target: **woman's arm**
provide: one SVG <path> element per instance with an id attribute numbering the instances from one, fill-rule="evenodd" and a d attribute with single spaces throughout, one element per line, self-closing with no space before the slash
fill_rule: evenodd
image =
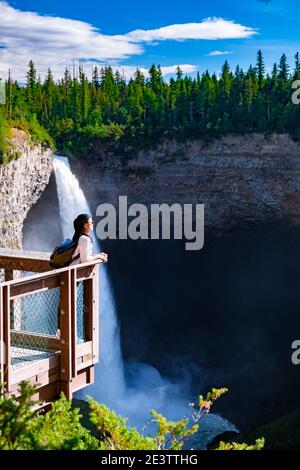
<path id="1" fill-rule="evenodd" d="M 102 260 L 103 263 L 107 263 L 108 261 L 108 255 L 106 253 L 102 252 L 100 253 L 92 256 L 94 256 L 94 259 L 98 259 Z"/>
<path id="2" fill-rule="evenodd" d="M 81 236 L 78 244 L 80 255 L 80 259 L 81 263 L 99 259 L 104 263 L 108 262 L 108 257 L 106 253 L 92 254 L 92 245 L 91 241 L 89 237 L 83 236 Z"/>

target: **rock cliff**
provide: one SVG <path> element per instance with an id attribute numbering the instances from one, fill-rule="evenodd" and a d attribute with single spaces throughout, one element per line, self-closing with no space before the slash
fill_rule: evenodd
<path id="1" fill-rule="evenodd" d="M 158 144 L 154 150 L 137 152 L 134 158 L 128 159 L 103 149 L 85 160 L 73 159 L 72 165 L 88 198 L 93 203 L 93 211 L 99 203 L 110 202 L 117 206 L 119 195 L 128 195 L 128 204 L 143 203 L 149 206 L 152 203 L 205 203 L 205 226 L 223 229 L 250 222 L 279 222 L 300 223 L 300 143 L 293 141 L 287 134 L 264 136 L 259 134 L 240 136 L 226 136 L 215 142 L 209 143 L 200 140 L 181 143 L 167 141 Z"/>
<path id="2" fill-rule="evenodd" d="M 22 245 L 22 235 L 23 223 L 29 210 L 37 201 L 48 183 L 52 170 L 52 153 L 51 149 L 45 150 L 39 145 L 33 145 L 23 131 L 14 129 L 12 141 L 15 153 L 20 157 L 6 165 L 0 165 L 0 247 L 13 248 L 21 249 Z"/>

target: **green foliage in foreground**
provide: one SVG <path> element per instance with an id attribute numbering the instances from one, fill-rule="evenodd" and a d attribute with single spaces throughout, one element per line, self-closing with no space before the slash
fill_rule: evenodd
<path id="1" fill-rule="evenodd" d="M 193 403 L 192 426 L 186 418 L 176 422 L 170 421 L 155 411 L 151 411 L 152 420 L 157 426 L 156 435 L 145 437 L 134 428 L 126 426 L 126 420 L 104 406 L 89 398 L 90 414 L 90 419 L 97 431 L 97 436 L 91 434 L 91 432 L 81 425 L 81 416 L 78 409 L 71 409 L 71 403 L 63 396 L 52 405 L 52 409 L 47 414 L 40 414 L 34 411 L 32 397 L 34 390 L 31 386 L 24 382 L 20 386 L 20 396 L 5 396 L 0 397 L 0 450 L 143 450 L 180 450 L 183 446 L 187 447 L 189 437 L 195 434 L 199 428 L 199 421 L 204 414 L 209 412 L 212 405 L 220 396 L 227 392 L 227 389 L 213 389 L 205 399 L 200 395 L 197 406 Z M 218 450 L 261 450 L 264 446 L 264 439 L 257 439 L 254 445 L 231 443 L 221 443 Z"/>

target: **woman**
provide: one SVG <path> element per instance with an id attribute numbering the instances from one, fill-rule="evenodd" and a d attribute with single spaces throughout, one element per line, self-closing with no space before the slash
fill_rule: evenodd
<path id="1" fill-rule="evenodd" d="M 92 254 L 92 240 L 89 235 L 93 230 L 93 222 L 91 217 L 87 214 L 79 214 L 73 223 L 75 231 L 73 238 L 73 241 L 77 243 L 77 247 L 73 255 L 73 260 L 70 265 L 72 266 L 77 264 L 100 259 L 105 264 L 108 260 L 108 256 L 106 253 Z"/>

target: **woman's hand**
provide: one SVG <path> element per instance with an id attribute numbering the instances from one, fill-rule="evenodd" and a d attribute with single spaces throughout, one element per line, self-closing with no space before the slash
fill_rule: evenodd
<path id="1" fill-rule="evenodd" d="M 103 253 L 99 253 L 97 256 L 97 259 L 100 259 L 103 263 L 107 263 L 108 261 L 108 255 L 106 253 L 102 252 Z"/>

